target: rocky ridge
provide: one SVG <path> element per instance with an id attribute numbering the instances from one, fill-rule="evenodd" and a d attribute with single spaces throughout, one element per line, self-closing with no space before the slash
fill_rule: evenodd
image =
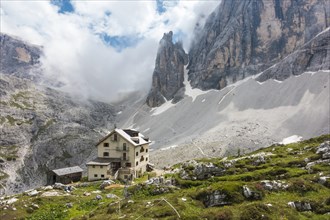
<path id="1" fill-rule="evenodd" d="M 71 96 L 58 90 L 49 88 L 39 84 L 43 79 L 41 65 L 39 59 L 42 55 L 42 48 L 31 45 L 25 42 L 1 33 L 1 48 L 0 95 L 0 131 L 1 135 L 0 144 L 0 194 L 18 192 L 36 185 L 43 185 L 47 183 L 47 173 L 53 169 L 76 165 L 85 166 L 85 162 L 96 155 L 93 145 L 109 130 L 113 128 L 116 108 L 109 104 L 97 101 L 85 100 Z"/>
<path id="2" fill-rule="evenodd" d="M 0 72 L 4 74 L 13 75 L 25 79 L 30 79 L 34 81 L 38 80 L 40 76 L 41 72 L 39 69 L 41 65 L 40 62 L 40 58 L 42 54 L 42 47 L 30 44 L 19 39 L 0 32 L 1 59 L 0 60 Z"/>
<path id="3" fill-rule="evenodd" d="M 263 71 L 295 51 L 329 26 L 330 5 L 330 1 L 314 1 L 310 0 L 298 1 L 289 0 L 287 1 L 267 1 L 269 0 L 255 1 L 223 0 L 219 6 L 208 18 L 203 29 L 196 32 L 196 39 L 192 44 L 189 53 L 189 77 L 192 87 L 200 88 L 204 90 L 213 89 L 221 89 L 228 85 L 251 75 L 259 73 Z M 318 45 L 312 43 L 310 46 L 311 52 L 296 60 L 293 67 L 289 72 L 293 72 L 295 75 L 300 74 L 308 69 L 317 69 L 320 65 L 328 67 L 328 62 L 326 57 L 322 59 L 328 49 L 324 44 L 322 51 L 318 51 Z M 274 74 L 264 74 L 263 80 L 271 78 L 285 78 L 282 74 L 289 74 L 277 71 L 280 76 L 271 76 Z M 313 56 L 314 51 L 321 54 Z M 327 45 L 325 41 L 328 37 L 325 37 L 323 42 Z"/>
<path id="4" fill-rule="evenodd" d="M 174 103 L 178 101 L 183 98 L 184 92 L 184 67 L 188 62 L 188 56 L 183 49 L 180 42 L 173 43 L 173 33 L 171 30 L 169 33 L 165 33 L 159 44 L 159 46 L 155 63 L 155 67 L 152 78 L 152 87 L 150 91 L 146 101 L 147 105 L 151 107 L 155 107 L 159 106 L 164 103 L 168 100 L 173 100 Z"/>
<path id="5" fill-rule="evenodd" d="M 96 152 L 93 147 L 98 140 L 109 130 L 113 127 L 114 121 L 115 108 L 109 104 L 93 101 L 80 100 L 69 95 L 56 90 L 39 86 L 28 80 L 20 79 L 13 76 L 8 76 L 1 74 L 0 91 L 4 91 L 7 93 L 1 96 L 1 103 L 0 130 L 2 137 L 0 141 L 0 163 L 1 181 L 6 193 L 17 192 L 35 185 L 43 185 L 47 183 L 47 173 L 52 169 L 60 168 L 68 166 L 78 165 L 84 167 L 87 160 L 95 156 Z"/>
<path id="6" fill-rule="evenodd" d="M 330 28 L 325 29 L 325 30 L 318 34 L 308 42 L 286 57 L 280 62 L 267 69 L 260 74 L 257 78 L 258 82 L 263 82 L 269 79 L 273 79 L 282 81 L 292 76 L 296 76 L 301 74 L 306 71 L 307 72 L 314 72 L 320 70 L 330 70 Z"/>

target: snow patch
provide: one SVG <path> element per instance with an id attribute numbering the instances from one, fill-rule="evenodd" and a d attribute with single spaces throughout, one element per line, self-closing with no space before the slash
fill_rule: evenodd
<path id="1" fill-rule="evenodd" d="M 186 95 L 192 98 L 192 102 L 194 102 L 197 97 L 204 94 L 208 93 L 208 92 L 212 90 L 207 91 L 203 91 L 199 89 L 195 88 L 196 89 L 193 89 L 188 81 L 188 71 L 186 68 L 184 71 L 184 81 L 183 83 L 185 87 L 185 95 Z"/>
<path id="2" fill-rule="evenodd" d="M 320 70 L 318 71 L 308 71 L 303 73 L 307 74 L 305 73 L 310 74 L 312 75 L 310 76 L 312 76 L 317 73 L 321 72 L 330 73 L 330 70 Z M 303 75 L 301 74 L 297 76 Z"/>
<path id="3" fill-rule="evenodd" d="M 234 85 L 232 89 L 231 89 L 225 94 L 223 96 L 218 103 L 218 104 L 222 104 L 221 103 L 225 98 L 225 97 L 233 91 L 236 87 Z M 229 87 L 228 86 L 228 88 L 229 88 Z"/>
<path id="4" fill-rule="evenodd" d="M 283 81 L 278 80 L 274 79 L 275 82 L 279 83 L 283 83 Z"/>
<path id="5" fill-rule="evenodd" d="M 117 112 L 117 116 L 118 115 L 122 114 L 122 111 L 118 111 L 120 112 Z"/>
<path id="6" fill-rule="evenodd" d="M 159 115 L 160 114 L 166 111 L 176 105 L 177 104 L 173 104 L 171 100 L 166 102 L 165 103 L 158 107 L 152 108 L 150 112 L 152 112 L 151 116 Z"/>
<path id="7" fill-rule="evenodd" d="M 150 128 L 148 128 L 143 131 L 144 132 L 146 132 L 150 130 Z"/>
<path id="8" fill-rule="evenodd" d="M 177 147 L 179 145 L 174 145 L 160 149 L 161 151 L 168 150 L 172 149 Z"/>
<path id="9" fill-rule="evenodd" d="M 204 99 L 203 98 L 202 103 L 206 101 L 206 99 Z"/>
<path id="10" fill-rule="evenodd" d="M 302 137 L 297 135 L 294 135 L 283 139 L 281 143 L 280 141 L 279 144 L 286 144 L 284 145 L 294 143 L 298 142 L 302 140 Z"/>

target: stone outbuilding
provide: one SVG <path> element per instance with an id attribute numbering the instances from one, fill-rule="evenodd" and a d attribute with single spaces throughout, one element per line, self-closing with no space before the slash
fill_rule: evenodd
<path id="1" fill-rule="evenodd" d="M 75 166 L 73 167 L 69 167 L 58 169 L 52 170 L 52 179 L 51 184 L 54 184 L 55 182 L 60 183 L 67 184 L 72 182 L 76 182 L 81 180 L 82 176 L 83 168 L 82 170 L 79 166 Z"/>

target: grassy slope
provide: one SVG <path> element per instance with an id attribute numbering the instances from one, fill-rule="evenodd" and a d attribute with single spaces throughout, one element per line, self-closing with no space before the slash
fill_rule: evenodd
<path id="1" fill-rule="evenodd" d="M 253 165 L 253 159 L 247 158 L 237 161 L 234 166 L 226 170 L 226 175 L 205 180 L 181 180 L 177 174 L 166 174 L 175 177 L 181 188 L 170 188 L 167 193 L 156 195 L 155 191 L 157 187 L 136 185 L 129 188 L 131 195 L 129 199 L 123 199 L 123 188 L 117 188 L 102 190 L 100 194 L 104 198 L 100 200 L 95 200 L 96 193 L 84 197 L 83 192 L 90 192 L 98 189 L 99 183 L 85 187 L 78 188 L 69 196 L 47 197 L 29 197 L 23 194 L 15 196 L 20 200 L 13 204 L 17 210 L 13 212 L 11 207 L 5 210 L 1 207 L 1 219 L 57 219 L 178 219 L 177 213 L 161 198 L 164 198 L 177 209 L 182 219 L 329 219 L 329 215 L 323 215 L 330 211 L 330 196 L 329 181 L 327 187 L 317 182 L 321 172 L 323 176 L 330 175 L 330 164 L 320 164 L 313 166 L 309 172 L 301 167 L 306 166 L 305 157 L 312 161 L 320 159 L 316 152 L 316 147 L 326 140 L 330 140 L 330 135 L 325 135 L 320 137 L 284 146 L 271 146 L 252 153 L 265 152 L 270 152 L 275 155 L 266 158 L 266 163 L 257 166 Z M 206 208 L 203 203 L 206 195 L 217 190 L 228 193 L 231 205 Z M 290 186 L 286 190 L 268 191 L 260 187 L 260 181 L 265 179 L 272 180 L 282 180 Z M 298 212 L 286 204 L 291 201 L 306 201 L 312 205 L 313 211 L 305 212 Z M 243 184 L 262 195 L 262 200 L 247 200 L 242 194 Z M 212 158 L 199 160 L 205 162 L 211 162 L 221 166 L 221 159 Z M 109 192 L 117 195 L 122 199 L 109 199 L 105 197 Z M 35 210 L 30 207 L 32 203 L 38 204 L 40 208 Z M 70 202 L 74 205 L 69 209 L 64 205 Z"/>

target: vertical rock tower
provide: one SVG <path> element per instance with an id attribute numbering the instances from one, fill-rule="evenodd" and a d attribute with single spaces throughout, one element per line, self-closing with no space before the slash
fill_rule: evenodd
<path id="1" fill-rule="evenodd" d="M 184 67 L 188 62 L 188 56 L 185 52 L 182 46 L 182 42 L 173 43 L 173 32 L 171 31 L 168 33 L 164 33 L 163 37 L 160 41 L 157 55 L 155 63 L 155 68 L 153 73 L 152 82 L 152 87 L 149 93 L 146 101 L 147 105 L 151 107 L 155 107 L 159 106 L 164 103 L 168 100 L 173 100 L 173 102 L 177 102 L 179 100 L 183 97 L 184 89 Z"/>

